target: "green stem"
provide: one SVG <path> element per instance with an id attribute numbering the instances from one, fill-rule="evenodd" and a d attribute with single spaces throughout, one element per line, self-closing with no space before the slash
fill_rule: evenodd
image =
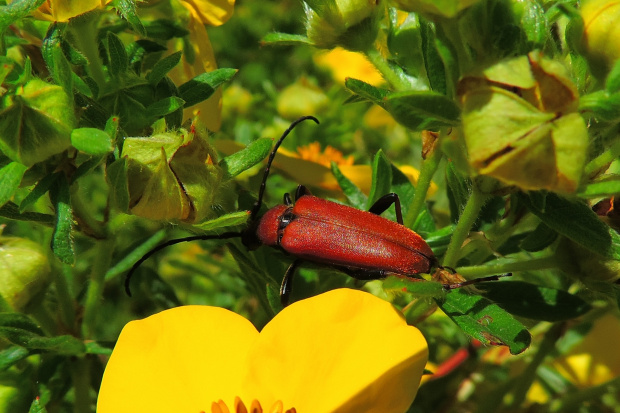
<path id="1" fill-rule="evenodd" d="M 600 400 L 606 394 L 617 390 L 620 386 L 620 376 L 597 386 L 587 388 L 565 395 L 559 400 L 554 401 L 551 405 L 549 411 L 552 412 L 562 412 L 577 411 L 576 406 L 582 406 L 587 405 L 587 403 L 593 400 Z"/>
<path id="2" fill-rule="evenodd" d="M 443 266 L 453 267 L 455 266 L 459 258 L 460 249 L 468 235 L 471 228 L 478 217 L 480 211 L 489 196 L 479 191 L 476 186 L 474 186 L 471 194 L 459 219 L 451 238 L 443 260 Z"/>
<path id="3" fill-rule="evenodd" d="M 82 333 L 84 338 L 93 338 L 95 330 L 98 313 L 100 306 L 100 302 L 103 292 L 106 272 L 110 266 L 114 245 L 112 239 L 108 239 L 103 241 L 99 241 L 95 247 L 96 255 L 92 266 L 89 284 L 84 305 L 84 317 L 82 325 Z"/>
<path id="4" fill-rule="evenodd" d="M 51 316 L 46 307 L 41 301 L 31 308 L 28 308 L 28 312 L 36 319 L 39 325 L 47 334 L 51 336 L 56 334 L 58 329 L 57 328 L 56 320 Z"/>
<path id="5" fill-rule="evenodd" d="M 62 265 L 62 271 L 55 270 L 53 271 L 54 281 L 58 303 L 60 307 L 60 315 L 61 321 L 64 325 L 64 328 L 68 328 L 71 332 L 75 332 L 75 319 L 76 311 L 75 304 L 67 279 L 72 279 L 71 268 L 69 265 Z"/>
<path id="6" fill-rule="evenodd" d="M 74 394 L 74 400 L 73 413 L 91 413 L 91 408 L 90 386 L 89 384 L 91 380 L 89 372 L 90 368 L 88 359 L 81 356 L 70 361 L 69 366 L 70 373 L 73 384 Z"/>
<path id="7" fill-rule="evenodd" d="M 493 261 L 495 264 L 487 265 L 481 265 L 462 267 L 458 267 L 458 272 L 466 278 L 479 277 L 490 275 L 521 271 L 530 271 L 554 268 L 557 268 L 557 258 L 553 255 L 536 258 L 522 258 L 521 260 L 507 259 L 500 259 Z"/>
<path id="8" fill-rule="evenodd" d="M 378 50 L 372 48 L 364 52 L 370 61 L 379 71 L 395 90 L 400 91 L 409 90 L 411 89 L 411 85 L 396 74 L 389 65 L 383 56 Z"/>
<path id="9" fill-rule="evenodd" d="M 442 155 L 441 151 L 436 147 L 422 163 L 419 177 L 418 178 L 415 191 L 415 195 L 412 203 L 410 206 L 404 219 L 404 224 L 406 227 L 415 229 L 415 222 L 425 206 L 426 196 L 431 185 L 431 180 L 438 168 Z"/>
<path id="10" fill-rule="evenodd" d="M 78 185 L 71 185 L 71 205 L 73 210 L 74 216 L 82 227 L 82 232 L 91 235 L 95 238 L 100 239 L 107 237 L 105 225 L 101 222 L 94 218 L 82 200 L 78 190 Z"/>
<path id="11" fill-rule="evenodd" d="M 514 408 L 521 406 L 526 396 L 529 389 L 535 380 L 538 367 L 542 364 L 545 359 L 555 348 L 555 344 L 562 334 L 566 327 L 563 323 L 557 323 L 550 328 L 546 333 L 537 351 L 532 360 L 528 365 L 523 373 L 521 373 L 512 390 L 508 397 L 510 406 Z"/>
<path id="12" fill-rule="evenodd" d="M 609 148 L 600 155 L 593 159 L 586 165 L 585 170 L 585 174 L 589 175 L 598 171 L 606 167 L 610 163 L 616 159 L 620 154 L 620 140 L 616 142 Z"/>
<path id="13" fill-rule="evenodd" d="M 105 83 L 105 74 L 103 68 L 103 64 L 99 56 L 96 25 L 99 18 L 99 13 L 95 12 L 91 12 L 75 18 L 71 19 L 69 27 L 73 33 L 73 41 L 76 48 L 85 56 L 88 61 L 88 70 L 90 75 L 95 81 L 101 91 Z"/>

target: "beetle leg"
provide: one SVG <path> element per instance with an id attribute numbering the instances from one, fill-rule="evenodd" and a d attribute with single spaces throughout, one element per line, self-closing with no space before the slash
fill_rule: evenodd
<path id="1" fill-rule="evenodd" d="M 283 203 L 287 206 L 291 206 L 293 203 L 291 198 L 289 194 L 290 193 L 285 193 L 283 199 Z"/>
<path id="2" fill-rule="evenodd" d="M 303 196 L 306 195 L 311 195 L 311 193 L 309 189 L 303 185 L 299 185 L 296 190 L 295 199 L 298 200 Z"/>
<path id="3" fill-rule="evenodd" d="M 396 193 L 390 193 L 385 195 L 380 198 L 370 207 L 369 212 L 374 214 L 379 215 L 385 211 L 394 203 L 397 218 L 397 222 L 402 225 L 403 221 L 401 206 L 400 202 L 399 197 Z"/>
<path id="4" fill-rule="evenodd" d="M 292 289 L 292 282 L 293 276 L 297 268 L 302 262 L 302 260 L 296 259 L 288 268 L 283 278 L 280 290 L 280 299 L 284 308 L 289 304 L 290 296 Z"/>

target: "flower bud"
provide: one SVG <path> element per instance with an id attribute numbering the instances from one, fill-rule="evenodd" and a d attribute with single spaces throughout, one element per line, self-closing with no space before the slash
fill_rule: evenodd
<path id="1" fill-rule="evenodd" d="M 459 82 L 458 91 L 463 108 L 462 116 L 463 132 L 470 164 L 478 174 L 490 176 L 508 185 L 513 185 L 526 190 L 538 190 L 543 189 L 567 193 L 574 192 L 577 188 L 584 168 L 589 140 L 585 123 L 577 111 L 579 95 L 562 65 L 533 52 L 528 55 L 501 62 L 479 73 L 465 77 Z"/>
<path id="2" fill-rule="evenodd" d="M 481 0 L 451 0 L 439 2 L 435 0 L 392 0 L 396 8 L 406 11 L 449 18 L 456 16 L 461 11 L 480 1 Z"/>
<path id="3" fill-rule="evenodd" d="M 306 0 L 304 4 L 306 13 L 306 23 L 307 37 L 318 48 L 332 48 L 340 46 L 353 51 L 366 51 L 373 43 L 377 37 L 379 20 L 382 15 L 383 6 L 380 0 Z"/>
<path id="4" fill-rule="evenodd" d="M 0 294 L 6 303 L 16 311 L 23 311 L 48 285 L 50 273 L 50 266 L 47 256 L 38 244 L 27 239 L 12 237 L 0 237 Z"/>
<path id="5" fill-rule="evenodd" d="M 280 94 L 277 101 L 277 110 L 280 115 L 287 119 L 295 119 L 308 114 L 318 114 L 328 106 L 329 100 L 322 90 L 308 82 L 305 78 L 301 79 L 285 88 Z"/>
<path id="6" fill-rule="evenodd" d="M 598 0 L 591 0 L 584 3 L 581 9 L 581 15 L 584 21 L 584 32 L 582 40 L 582 46 L 587 57 L 594 72 L 601 75 L 608 72 L 618 58 L 620 58 L 620 28 L 617 23 L 620 16 L 620 1 Z"/>
<path id="7" fill-rule="evenodd" d="M 31 166 L 65 150 L 71 145 L 70 136 L 74 124 L 73 105 L 71 100 L 60 86 L 50 84 L 38 79 L 32 79 L 17 91 L 12 97 L 10 105 L 0 112 L 0 150 L 8 157 L 27 166 Z"/>
<path id="8" fill-rule="evenodd" d="M 121 156 L 127 158 L 127 171 L 129 194 L 129 207 L 130 213 L 154 220 L 171 220 L 175 219 L 190 223 L 200 222 L 213 214 L 211 207 L 213 205 L 224 175 L 222 170 L 215 162 L 216 158 L 213 150 L 193 128 L 190 132 L 182 128 L 177 131 L 164 132 L 148 137 L 132 137 L 125 140 Z"/>

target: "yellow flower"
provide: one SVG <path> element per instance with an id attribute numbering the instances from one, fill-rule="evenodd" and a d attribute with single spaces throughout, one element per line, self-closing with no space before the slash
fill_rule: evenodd
<path id="1" fill-rule="evenodd" d="M 620 29 L 618 28 L 617 21 L 620 14 L 620 2 L 607 0 L 591 0 L 586 2 L 582 5 L 581 12 L 584 22 L 584 32 L 582 42 L 586 54 L 590 61 L 592 70 L 602 75 L 608 71 L 613 65 L 616 60 L 620 58 Z"/>
<path id="2" fill-rule="evenodd" d="M 592 327 L 583 338 L 564 355 L 551 362 L 550 366 L 556 370 L 579 389 L 583 389 L 600 385 L 620 376 L 620 354 L 614 344 L 620 342 L 620 319 L 617 315 L 610 312 L 595 320 Z M 544 404 L 549 402 L 549 395 L 540 382 L 534 382 L 527 394 L 527 401 Z"/>
<path id="3" fill-rule="evenodd" d="M 408 326 L 400 313 L 390 304 L 368 293 L 346 289 L 339 289 L 297 302 L 284 309 L 259 333 L 248 320 L 225 309 L 205 306 L 184 306 L 165 311 L 143 320 L 130 322 L 122 331 L 105 371 L 100 391 L 97 409 L 98 413 L 150 412 L 178 412 L 183 413 L 241 411 L 236 409 L 242 402 L 247 407 L 260 405 L 265 411 L 280 412 L 295 409 L 299 412 L 405 412 L 415 397 L 428 353 L 426 341 L 417 328 Z"/>
<path id="4" fill-rule="evenodd" d="M 479 0 L 400 0 L 393 0 L 396 7 L 402 10 L 433 16 L 439 16 L 447 18 L 453 18 L 461 11 L 469 7 L 474 4 L 479 2 Z"/>
<path id="5" fill-rule="evenodd" d="M 316 114 L 323 112 L 328 106 L 329 102 L 328 96 L 318 87 L 309 82 L 305 77 L 300 77 L 295 83 L 291 84 L 282 90 L 277 99 L 277 108 L 278 114 L 287 119 L 296 119 L 309 113 Z"/>
<path id="6" fill-rule="evenodd" d="M 609 313 L 595 321 L 592 328 L 581 342 L 570 350 L 568 354 L 556 361 L 554 365 L 562 375 L 566 377 L 579 388 L 584 388 L 598 385 L 620 376 L 620 355 L 613 343 L 620 343 L 620 319 L 613 313 Z"/>
<path id="7" fill-rule="evenodd" d="M 341 152 L 328 145 L 322 153 L 319 145 L 317 141 L 305 147 L 298 148 L 298 153 L 280 147 L 273 163 L 274 168 L 281 170 L 292 180 L 300 184 L 313 187 L 319 187 L 329 191 L 340 192 L 340 187 L 331 170 L 331 161 L 335 162 L 344 176 L 352 182 L 366 194 L 370 192 L 372 177 L 372 168 L 368 165 L 355 165 L 351 163 L 350 158 L 344 158 Z M 214 146 L 225 155 L 229 155 L 242 149 L 242 145 L 236 142 L 228 140 L 218 140 L 214 142 Z M 398 168 L 408 177 L 412 184 L 416 185 L 419 174 L 419 170 L 407 165 L 403 165 Z M 433 182 L 429 193 L 436 191 L 436 186 Z"/>
<path id="8" fill-rule="evenodd" d="M 193 48 L 194 54 L 192 62 L 185 59 L 187 54 L 183 54 L 182 64 L 175 67 L 169 74 L 170 78 L 178 85 L 182 84 L 199 75 L 217 69 L 215 57 L 205 25 L 219 26 L 227 21 L 233 13 L 234 0 L 184 0 L 180 2 L 191 13 L 186 27 L 189 31 L 188 44 Z M 212 131 L 218 131 L 221 125 L 221 107 L 222 93 L 219 88 L 210 98 L 185 110 L 184 117 L 189 118 L 198 117 L 207 128 Z"/>
<path id="9" fill-rule="evenodd" d="M 194 17 L 202 23 L 214 26 L 219 26 L 226 22 L 232 16 L 235 0 L 181 0 L 181 4 L 189 10 Z"/>
<path id="10" fill-rule="evenodd" d="M 96 9 L 105 7 L 111 0 L 47 0 L 33 13 L 36 18 L 42 20 L 65 22 L 72 18 Z"/>
<path id="11" fill-rule="evenodd" d="M 375 67 L 361 53 L 349 51 L 339 47 L 329 51 L 319 51 L 314 55 L 313 60 L 318 67 L 326 69 L 330 71 L 334 80 L 344 85 L 345 79 L 349 77 L 362 80 L 374 86 L 378 86 L 384 83 L 384 79 Z"/>

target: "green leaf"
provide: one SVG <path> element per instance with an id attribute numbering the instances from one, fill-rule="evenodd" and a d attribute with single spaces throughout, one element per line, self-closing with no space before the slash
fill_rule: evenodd
<path id="1" fill-rule="evenodd" d="M 429 92 L 408 91 L 394 93 L 388 96 L 383 99 L 383 105 L 386 110 L 391 113 L 396 120 L 403 125 L 414 131 L 429 130 L 435 130 L 441 127 L 451 126 L 455 126 L 459 125 L 460 110 L 454 101 L 443 95 L 433 92 Z"/>
<path id="2" fill-rule="evenodd" d="M 146 36 L 146 32 L 145 28 L 139 18 L 136 11 L 136 1 L 132 0 L 117 0 L 113 2 L 116 8 L 116 9 L 121 15 L 131 26 L 134 31 L 139 35 L 143 37 Z"/>
<path id="3" fill-rule="evenodd" d="M 601 221 L 595 213 L 584 203 L 579 200 L 569 200 L 554 193 L 536 192 L 530 192 L 529 195 L 519 194 L 519 198 L 527 206 L 529 210 L 537 216 L 547 225 L 554 230 L 593 252 L 616 260 L 620 260 L 620 235 L 614 230 Z"/>
<path id="4" fill-rule="evenodd" d="M 42 55 L 45 61 L 49 71 L 56 84 L 61 85 L 68 95 L 72 95 L 73 83 L 73 73 L 65 55 L 63 46 L 72 49 L 68 42 L 64 41 L 63 37 L 67 24 L 65 23 L 54 22 L 49 28 L 43 41 L 41 49 Z"/>
<path id="5" fill-rule="evenodd" d="M 383 283 L 384 290 L 394 292 L 407 292 L 412 294 L 417 297 L 425 297 L 440 298 L 445 297 L 446 293 L 441 283 L 434 281 L 429 281 L 421 279 L 418 280 L 394 276 L 389 276 Z"/>
<path id="6" fill-rule="evenodd" d="M 430 247 L 437 256 L 442 255 L 446 251 L 453 233 L 454 229 L 454 225 L 449 225 L 425 235 L 425 240 Z"/>
<path id="7" fill-rule="evenodd" d="M 110 347 L 106 346 L 94 341 L 90 341 L 85 343 L 85 353 L 88 354 L 104 355 L 109 356 L 112 354 L 112 350 L 114 350 Z"/>
<path id="8" fill-rule="evenodd" d="M 79 355 L 84 354 L 85 348 L 84 344 L 81 340 L 69 335 L 64 335 L 52 337 L 44 337 L 19 328 L 2 326 L 0 329 L 0 336 L 12 343 L 16 345 L 21 346 L 27 349 L 37 350 L 50 352 L 63 355 Z"/>
<path id="9" fill-rule="evenodd" d="M 83 108 L 80 120 L 80 125 L 85 126 L 99 128 L 101 129 L 105 127 L 107 121 L 111 115 L 99 102 L 92 98 L 90 98 L 86 95 L 79 93 L 74 94 L 76 106 Z"/>
<path id="10" fill-rule="evenodd" d="M 9 202 L 4 205 L 0 207 L 0 216 L 13 220 L 24 221 L 28 221 L 37 222 L 42 224 L 51 226 L 55 222 L 55 217 L 52 215 L 33 212 L 20 213 L 18 206 L 12 202 Z"/>
<path id="11" fill-rule="evenodd" d="M 460 173 L 452 161 L 446 163 L 446 180 L 448 187 L 448 198 L 450 202 L 450 209 L 452 221 L 454 223 L 458 222 L 459 217 L 465 206 L 471 194 L 471 181 Z"/>
<path id="12" fill-rule="evenodd" d="M 387 97 L 391 92 L 385 89 L 377 88 L 363 81 L 352 78 L 347 78 L 345 81 L 345 86 L 352 92 L 366 100 L 382 105 L 383 103 L 383 99 Z"/>
<path id="13" fill-rule="evenodd" d="M 605 85 L 605 89 L 610 93 L 616 93 L 620 92 L 620 60 L 617 60 L 608 75 L 606 79 Z"/>
<path id="14" fill-rule="evenodd" d="M 422 38 L 422 51 L 424 58 L 424 64 L 431 89 L 439 93 L 445 94 L 447 90 L 446 81 L 446 73 L 444 65 L 435 43 L 435 35 L 433 29 L 432 24 L 424 19 L 420 19 L 420 34 Z"/>
<path id="15" fill-rule="evenodd" d="M 90 155 L 103 155 L 110 152 L 114 149 L 112 140 L 108 134 L 100 129 L 92 128 L 79 128 L 73 130 L 71 134 L 71 141 L 73 146 L 80 151 Z"/>
<path id="16" fill-rule="evenodd" d="M 520 247 L 524 250 L 529 252 L 533 252 L 540 251 L 553 243 L 557 239 L 558 233 L 550 228 L 546 225 L 544 223 L 540 223 L 535 229 L 535 230 L 528 234 L 520 243 Z"/>
<path id="17" fill-rule="evenodd" d="M 146 21 L 144 25 L 146 29 L 148 38 L 162 40 L 170 40 L 174 38 L 181 38 L 186 36 L 190 33 L 186 28 L 181 25 L 181 22 L 177 22 L 169 19 L 159 19 L 151 21 Z"/>
<path id="18" fill-rule="evenodd" d="M 166 237 L 166 230 L 162 229 L 157 232 L 141 244 L 135 248 L 127 255 L 106 272 L 105 279 L 107 281 L 127 271 L 144 255 L 163 241 Z"/>
<path id="19" fill-rule="evenodd" d="M 128 186 L 127 165 L 127 157 L 120 158 L 108 166 L 106 170 L 106 179 L 110 188 L 111 200 L 113 205 L 123 212 L 127 212 L 129 208 L 129 199 L 130 199 Z"/>
<path id="20" fill-rule="evenodd" d="M 538 286 L 521 281 L 486 282 L 480 289 L 484 291 L 484 296 L 493 301 L 510 313 L 517 316 L 532 319 L 552 322 L 568 320 L 579 317 L 590 311 L 592 307 L 582 299 L 565 291 Z"/>
<path id="21" fill-rule="evenodd" d="M 73 96 L 73 73 L 71 67 L 64 54 L 60 46 L 58 47 L 54 47 L 52 51 L 53 55 L 53 63 L 54 67 L 53 72 L 53 78 L 56 84 L 60 85 L 68 96 Z"/>
<path id="22" fill-rule="evenodd" d="M 4 34 L 5 30 L 12 24 L 18 20 L 27 16 L 43 4 L 45 0 L 23 0 L 21 1 L 14 1 L 4 6 L 2 6 L 0 16 L 0 34 Z M 4 44 L 3 40 L 0 44 Z"/>
<path id="23" fill-rule="evenodd" d="M 68 62 L 72 64 L 72 65 L 83 66 L 88 64 L 88 59 L 77 49 L 70 43 L 63 38 L 61 41 L 61 47 Z"/>
<path id="24" fill-rule="evenodd" d="M 112 76 L 116 77 L 127 72 L 128 66 L 128 57 L 124 45 L 118 36 L 109 31 L 107 34 L 108 51 L 109 61 L 109 70 Z"/>
<path id="25" fill-rule="evenodd" d="M 185 103 L 180 97 L 171 96 L 160 100 L 150 105 L 146 109 L 146 113 L 148 117 L 154 120 L 158 119 L 176 111 L 183 108 Z"/>
<path id="26" fill-rule="evenodd" d="M 23 347 L 19 346 L 9 346 L 0 351 L 0 372 L 7 370 L 10 367 L 20 361 L 28 357 L 30 354 L 29 350 Z"/>
<path id="27" fill-rule="evenodd" d="M 620 120 L 620 92 L 612 93 L 603 90 L 601 91 L 597 91 L 580 97 L 579 102 L 579 111 L 596 119 L 609 122 Z"/>
<path id="28" fill-rule="evenodd" d="M 343 175 L 338 166 L 335 162 L 331 162 L 331 169 L 334 176 L 342 190 L 344 194 L 347 198 L 351 206 L 363 210 L 366 206 L 368 202 L 367 196 L 351 181 Z"/>
<path id="29" fill-rule="evenodd" d="M 69 185 L 65 179 L 57 179 L 50 190 L 50 197 L 56 212 L 56 220 L 52 236 L 51 249 L 61 262 L 70 265 L 75 264 L 75 253 L 73 243 L 72 234 L 73 216 L 70 201 Z"/>
<path id="30" fill-rule="evenodd" d="M 614 175 L 602 179 L 588 184 L 579 195 L 583 197 L 587 198 L 610 197 L 620 193 L 620 176 Z"/>
<path id="31" fill-rule="evenodd" d="M 40 398 L 36 397 L 33 401 L 28 412 L 29 413 L 47 413 L 47 409 L 46 409 L 44 404 Z"/>
<path id="32" fill-rule="evenodd" d="M 247 170 L 260 162 L 268 156 L 271 151 L 273 140 L 269 138 L 261 138 L 251 143 L 245 148 L 237 152 L 222 159 L 219 163 L 219 165 L 225 172 L 226 179 L 230 179 Z"/>
<path id="33" fill-rule="evenodd" d="M 391 164 L 382 150 L 379 150 L 374 157 L 372 165 L 372 180 L 370 192 L 365 210 L 367 210 L 381 197 L 391 192 L 392 170 Z"/>
<path id="34" fill-rule="evenodd" d="M 181 97 L 185 102 L 185 108 L 190 107 L 209 98 L 221 84 L 230 80 L 237 73 L 237 69 L 222 68 L 224 69 L 217 69 L 211 72 L 201 74 L 180 86 L 179 90 Z"/>
<path id="35" fill-rule="evenodd" d="M 105 127 L 104 126 L 104 131 L 110 138 L 112 142 L 116 142 L 119 126 L 119 118 L 116 116 L 111 116 L 107 121 Z"/>
<path id="36" fill-rule="evenodd" d="M 71 176 L 70 180 L 70 184 L 72 184 L 99 166 L 105 159 L 106 155 L 101 155 L 97 156 L 93 156 L 88 159 L 80 164 L 76 171 Z"/>
<path id="37" fill-rule="evenodd" d="M 50 187 L 61 174 L 60 172 L 58 173 L 50 174 L 43 177 L 28 194 L 22 201 L 19 207 L 19 213 L 23 213 L 29 206 L 33 204 L 42 196 L 47 193 Z"/>
<path id="38" fill-rule="evenodd" d="M 0 169 L 0 206 L 1 206 L 7 203 L 19 187 L 24 174 L 28 168 L 23 164 L 16 162 L 11 162 Z"/>
<path id="39" fill-rule="evenodd" d="M 280 45 L 284 46 L 291 45 L 312 45 L 312 42 L 305 36 L 301 35 L 291 34 L 276 32 L 266 34 L 261 41 L 261 45 Z"/>
<path id="40" fill-rule="evenodd" d="M 3 84 L 8 75 L 13 71 L 16 66 L 16 62 L 9 58 L 4 56 L 0 56 L 0 84 Z"/>
<path id="41" fill-rule="evenodd" d="M 156 85 L 165 77 L 167 73 L 175 67 L 179 62 L 182 56 L 182 52 L 180 51 L 168 56 L 158 61 L 153 67 L 151 71 L 147 74 L 146 78 L 148 82 L 152 85 Z"/>
<path id="42" fill-rule="evenodd" d="M 519 354 L 527 349 L 531 342 L 531 336 L 525 327 L 502 308 L 485 298 L 475 295 L 471 295 L 462 289 L 453 290 L 446 295 L 444 300 L 436 300 L 439 307 L 466 333 L 486 345 L 507 345 L 512 355 Z"/>
<path id="43" fill-rule="evenodd" d="M 235 226 L 244 224 L 248 221 L 249 217 L 249 211 L 236 211 L 238 212 L 229 213 L 214 219 L 203 222 L 199 224 L 193 225 L 193 227 L 205 231 L 211 231 L 213 230 L 231 226 Z"/>
<path id="44" fill-rule="evenodd" d="M 38 335 L 42 335 L 44 334 L 42 330 L 31 318 L 26 315 L 21 313 L 9 312 L 0 313 L 0 327 L 9 327 L 21 329 L 34 334 Z"/>

